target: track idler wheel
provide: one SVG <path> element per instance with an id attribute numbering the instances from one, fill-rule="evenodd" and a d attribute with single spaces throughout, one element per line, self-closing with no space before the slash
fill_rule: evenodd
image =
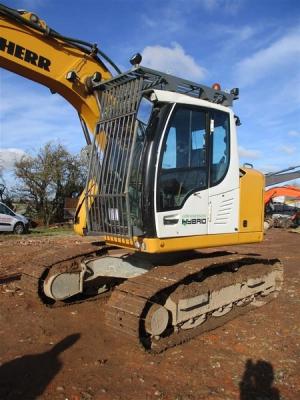
<path id="1" fill-rule="evenodd" d="M 69 298 L 82 292 L 83 288 L 83 276 L 85 272 L 85 268 L 82 268 L 81 271 L 70 273 L 62 273 L 53 275 L 46 279 L 43 286 L 44 294 L 51 299 L 61 301 Z"/>
<path id="2" fill-rule="evenodd" d="M 166 329 L 169 323 L 169 314 L 168 310 L 164 307 L 160 305 L 156 304 L 153 304 L 150 308 L 146 316 L 145 321 L 145 328 L 148 333 L 153 336 L 156 337 L 160 336 Z"/>

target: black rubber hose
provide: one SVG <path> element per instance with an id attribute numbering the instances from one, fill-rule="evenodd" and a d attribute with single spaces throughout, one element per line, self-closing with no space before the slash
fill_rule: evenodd
<path id="1" fill-rule="evenodd" d="M 98 49 L 96 45 L 82 40 L 68 37 L 62 35 L 50 28 L 46 29 L 24 18 L 20 12 L 14 9 L 8 7 L 0 3 L 0 15 L 3 15 L 40 32 L 47 36 L 60 40 L 72 45 L 80 50 L 85 53 L 90 55 L 94 53 L 94 54 L 98 54 L 110 64 L 115 70 L 119 74 L 121 74 L 121 70 L 117 66 L 104 52 Z"/>

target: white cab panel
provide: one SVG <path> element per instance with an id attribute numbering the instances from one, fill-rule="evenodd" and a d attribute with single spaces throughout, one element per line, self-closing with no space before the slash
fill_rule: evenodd
<path id="1" fill-rule="evenodd" d="M 226 233 L 235 233 L 238 229 L 238 218 L 239 210 L 238 206 L 239 194 L 239 189 L 235 189 L 228 192 L 224 193 L 217 194 L 209 197 L 209 207 L 208 232 L 209 234 Z"/>
<path id="2" fill-rule="evenodd" d="M 184 236 L 203 235 L 207 234 L 208 208 L 208 190 L 204 190 L 193 194 L 186 201 L 181 209 L 156 213 L 156 220 L 157 236 L 160 238 Z"/>
<path id="3" fill-rule="evenodd" d="M 234 233 L 238 231 L 239 221 L 239 165 L 236 134 L 236 129 L 233 112 L 229 108 L 183 95 L 166 92 L 156 91 L 155 92 L 160 101 L 170 102 L 175 100 L 176 104 L 190 105 L 194 113 L 198 109 L 194 107 L 199 105 L 199 111 L 211 116 L 211 120 L 206 123 L 207 133 L 211 127 L 210 135 L 215 135 L 206 139 L 204 144 L 200 139 L 203 135 L 203 129 L 201 123 L 191 119 L 189 135 L 192 137 L 191 142 L 192 151 L 198 152 L 200 158 L 204 151 L 208 160 L 205 171 L 210 181 L 209 186 L 189 195 L 183 204 L 176 200 L 177 193 L 181 193 L 181 186 L 177 185 L 179 189 L 172 189 L 174 204 L 182 204 L 181 208 L 168 209 L 168 211 L 161 211 L 163 207 L 158 211 L 157 201 L 155 204 L 155 214 L 157 237 L 161 238 L 229 233 Z M 166 168 L 163 172 L 165 179 L 169 175 L 172 179 L 172 169 L 178 169 L 178 181 L 184 182 L 183 187 L 187 181 L 181 180 L 180 169 L 178 159 L 180 155 L 179 150 L 183 139 L 170 139 L 172 134 L 167 132 L 165 127 L 159 146 L 158 154 L 165 154 L 168 150 L 168 146 L 174 149 L 174 155 L 168 157 L 168 161 L 171 166 L 169 172 Z M 157 159 L 155 186 L 155 194 L 163 188 L 158 183 L 161 171 Z M 204 163 L 196 166 L 199 167 L 199 174 L 204 174 Z M 178 123 L 178 130 L 183 129 L 182 124 Z M 178 110 L 174 106 L 171 112 Z M 196 168 L 191 164 L 191 171 Z M 168 140 L 164 141 L 165 135 Z M 172 162 L 171 158 L 177 160 Z"/>
<path id="4" fill-rule="evenodd" d="M 230 116 L 230 158 L 229 167 L 225 177 L 220 183 L 210 188 L 209 189 L 209 211 L 208 234 L 233 233 L 238 231 L 239 221 L 239 163 L 237 146 L 235 120 L 231 111 Z"/>

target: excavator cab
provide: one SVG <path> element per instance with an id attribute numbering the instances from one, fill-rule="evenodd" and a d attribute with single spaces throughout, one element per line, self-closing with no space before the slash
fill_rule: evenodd
<path id="1" fill-rule="evenodd" d="M 239 173 L 234 115 L 230 107 L 237 94 L 224 92 L 143 67 L 137 67 L 106 82 L 96 83 L 93 89 L 101 109 L 101 120 L 97 125 L 91 155 L 85 203 L 87 218 L 87 234 L 104 235 L 107 241 L 129 243 L 139 250 L 154 252 L 159 250 L 147 247 L 147 239 L 154 239 L 188 237 L 211 234 L 235 233 L 238 229 L 239 189 Z"/>

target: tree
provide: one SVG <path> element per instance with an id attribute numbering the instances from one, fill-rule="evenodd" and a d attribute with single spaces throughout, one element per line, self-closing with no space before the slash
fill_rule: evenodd
<path id="1" fill-rule="evenodd" d="M 0 160 L 0 201 L 7 205 L 7 206 L 13 210 L 14 209 L 13 202 L 13 198 L 11 197 L 11 193 L 7 191 L 6 183 L 3 175 L 4 169 L 2 164 L 1 163 L 1 157 Z"/>
<path id="2" fill-rule="evenodd" d="M 4 170 L 1 157 L 0 155 L 0 201 L 3 201 L 3 195 L 6 188 L 6 187 L 3 176 L 3 170 Z"/>
<path id="3" fill-rule="evenodd" d="M 84 188 L 86 176 L 86 167 L 82 161 L 82 157 L 71 155 L 64 146 L 50 142 L 40 149 L 36 155 L 31 157 L 25 156 L 15 165 L 15 174 L 20 183 L 17 187 L 17 191 L 21 199 L 26 201 L 30 205 L 32 217 L 41 219 L 46 226 L 50 225 L 48 223 L 61 221 L 63 217 L 64 203 L 65 197 L 71 197 L 75 193 L 80 193 Z"/>
<path id="4" fill-rule="evenodd" d="M 4 168 L 2 164 L 1 155 L 0 157 L 0 184 L 5 187 L 4 177 L 3 176 Z"/>

